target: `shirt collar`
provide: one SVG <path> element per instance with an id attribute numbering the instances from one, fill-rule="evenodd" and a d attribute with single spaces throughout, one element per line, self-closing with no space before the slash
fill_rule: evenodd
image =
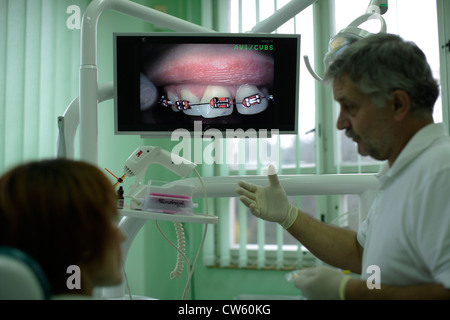
<path id="1" fill-rule="evenodd" d="M 447 135 L 444 124 L 443 123 L 435 124 L 434 123 L 426 126 L 417 132 L 410 140 L 401 152 L 391 168 L 387 162 L 384 164 L 377 175 L 381 184 L 384 184 L 388 179 L 393 177 L 404 168 L 420 154 L 430 146 L 434 141 L 440 137 Z"/>

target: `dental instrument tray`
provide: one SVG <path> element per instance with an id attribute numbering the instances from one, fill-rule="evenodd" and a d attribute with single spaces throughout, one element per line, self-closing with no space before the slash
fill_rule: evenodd
<path id="1" fill-rule="evenodd" d="M 159 212 L 169 214 L 185 214 L 192 215 L 196 204 L 194 204 L 192 200 L 193 188 L 188 186 L 180 186 L 168 184 L 160 181 L 149 181 L 147 188 L 147 192 L 143 203 L 142 210 L 145 211 Z"/>

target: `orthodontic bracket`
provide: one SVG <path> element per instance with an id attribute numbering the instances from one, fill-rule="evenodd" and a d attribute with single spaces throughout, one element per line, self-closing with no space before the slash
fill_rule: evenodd
<path id="1" fill-rule="evenodd" d="M 192 109 L 193 106 L 209 106 L 213 109 L 231 108 L 234 103 L 233 99 L 226 97 L 213 97 L 209 103 L 204 103 L 192 104 L 186 100 L 177 100 L 174 102 L 168 99 L 164 96 L 162 96 L 159 101 L 159 104 L 164 107 L 176 106 L 179 111 Z M 244 98 L 241 103 L 236 103 L 236 105 L 241 105 L 246 108 L 249 108 L 253 106 L 261 103 L 263 99 L 267 99 L 269 101 L 274 101 L 273 95 L 263 96 L 259 94 L 255 94 Z"/>

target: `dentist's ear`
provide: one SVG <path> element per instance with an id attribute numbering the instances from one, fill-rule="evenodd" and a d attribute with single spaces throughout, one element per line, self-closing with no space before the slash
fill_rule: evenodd
<path id="1" fill-rule="evenodd" d="M 403 90 L 395 90 L 393 94 L 392 103 L 394 114 L 394 119 L 399 122 L 403 120 L 410 112 L 410 98 L 408 94 Z"/>

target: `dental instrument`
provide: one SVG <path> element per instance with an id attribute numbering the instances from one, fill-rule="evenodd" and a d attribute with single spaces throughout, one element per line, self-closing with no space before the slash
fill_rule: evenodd
<path id="1" fill-rule="evenodd" d="M 119 227 L 126 235 L 126 239 L 122 245 L 123 261 L 125 261 L 130 247 L 135 237 L 144 224 L 149 219 L 155 219 L 157 227 L 161 234 L 177 251 L 177 263 L 174 270 L 171 274 L 171 278 L 175 279 L 180 275 L 183 269 L 182 262 L 184 261 L 188 268 L 188 278 L 182 298 L 186 298 L 193 272 L 204 242 L 207 230 L 207 225 L 211 223 L 217 223 L 217 217 L 209 215 L 209 212 L 206 188 L 201 177 L 195 168 L 195 164 L 177 155 L 164 150 L 159 147 L 149 146 L 143 146 L 137 148 L 133 151 L 125 162 L 123 172 L 129 177 L 135 177 L 135 181 L 125 198 L 130 198 L 130 206 L 120 211 L 124 216 L 119 223 Z M 150 164 L 158 164 L 163 166 L 183 178 L 187 177 L 193 170 L 197 176 L 204 196 L 206 214 L 187 214 L 148 212 L 142 211 L 145 194 L 148 190 L 148 186 L 142 184 L 141 181 Z M 184 233 L 181 222 L 187 222 L 204 223 L 205 225 L 203 238 L 191 267 L 184 251 L 185 247 Z M 166 220 L 174 222 L 177 238 L 177 245 L 174 244 L 161 232 L 156 220 Z M 128 283 L 123 283 L 117 286 L 103 288 L 103 297 L 121 299 L 125 297 L 125 286 Z M 171 186 L 169 186 L 165 192 L 170 193 L 173 198 L 177 190 L 182 190 L 190 187 L 184 185 L 181 189 L 175 185 Z M 161 198 L 161 193 L 156 196 Z M 126 274 L 124 278 L 126 281 Z"/>
<path id="2" fill-rule="evenodd" d="M 123 172 L 130 177 L 136 176 L 134 184 L 130 186 L 130 190 L 126 197 L 131 198 L 130 203 L 130 208 L 140 210 L 142 207 L 146 191 L 148 186 L 142 184 L 141 182 L 148 166 L 152 163 L 160 164 L 181 177 L 184 178 L 195 169 L 196 165 L 191 162 L 165 150 L 159 147 L 151 146 L 145 146 L 143 147 L 138 147 L 129 157 L 125 162 Z M 165 194 L 171 194 L 170 189 L 168 189 Z"/>
<path id="3" fill-rule="evenodd" d="M 123 183 L 123 181 L 126 176 L 126 174 L 123 174 L 120 178 L 114 175 L 111 171 L 106 168 L 104 169 L 109 173 L 115 178 L 116 178 L 117 182 L 113 185 L 113 189 L 114 189 L 121 183 Z"/>

